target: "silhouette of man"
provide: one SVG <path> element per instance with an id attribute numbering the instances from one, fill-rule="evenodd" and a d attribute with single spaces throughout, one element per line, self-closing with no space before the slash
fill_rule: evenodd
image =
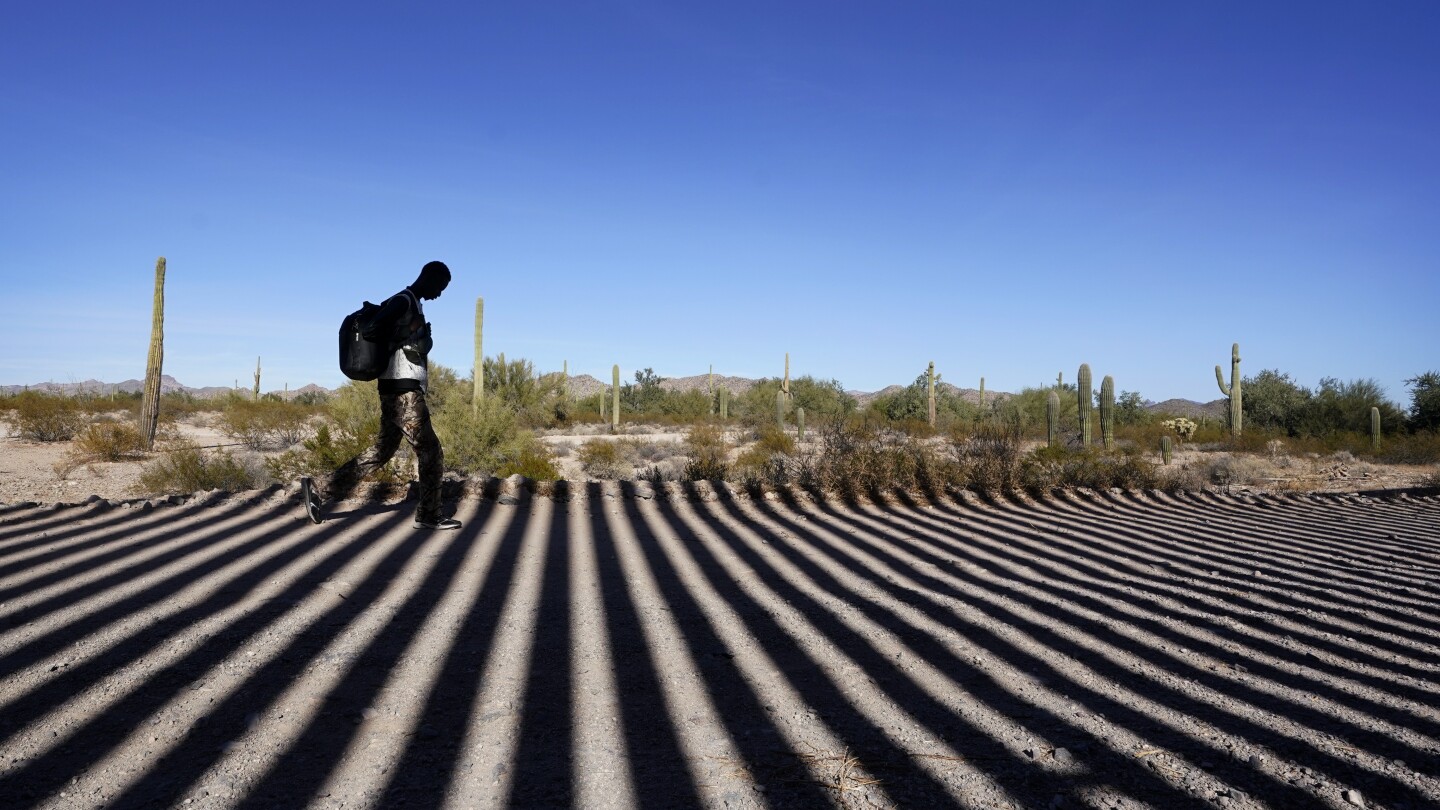
<path id="1" fill-rule="evenodd" d="M 450 270 L 443 262 L 431 261 L 423 266 L 416 281 L 384 302 L 373 319 L 373 333 L 390 342 L 392 356 L 377 382 L 381 413 L 380 429 L 374 445 L 320 480 L 302 478 L 302 498 L 310 521 L 321 523 L 321 504 L 327 500 L 343 500 L 362 479 L 374 473 L 392 458 L 403 438 L 414 449 L 419 463 L 419 499 L 414 522 L 414 528 L 448 530 L 459 529 L 460 521 L 440 515 L 443 450 L 432 426 L 425 398 L 428 378 L 428 354 L 432 346 L 430 325 L 425 319 L 421 301 L 438 299 L 451 280 Z"/>

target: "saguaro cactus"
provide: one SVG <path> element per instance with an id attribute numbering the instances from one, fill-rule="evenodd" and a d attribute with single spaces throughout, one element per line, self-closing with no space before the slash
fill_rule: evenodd
<path id="1" fill-rule="evenodd" d="M 805 427 L 805 411 L 803 407 L 797 407 L 795 411 L 796 415 L 797 433 L 798 441 L 804 441 Z"/>
<path id="2" fill-rule="evenodd" d="M 1063 390 L 1063 371 L 1057 374 L 1057 380 L 1056 391 Z"/>
<path id="3" fill-rule="evenodd" d="M 713 384 L 713 364 L 711 364 L 707 376 L 707 386 L 706 391 L 708 403 L 708 412 L 711 417 L 715 414 L 715 392 Z"/>
<path id="4" fill-rule="evenodd" d="M 257 363 L 254 375 L 253 400 L 258 401 L 260 397 L 261 365 L 261 358 L 257 356 Z"/>
<path id="5" fill-rule="evenodd" d="M 607 403 L 609 399 L 609 394 L 606 387 L 601 383 L 600 400 L 600 405 L 599 409 L 602 422 L 607 418 Z"/>
<path id="6" fill-rule="evenodd" d="M 1047 419 L 1047 436 L 1048 446 L 1053 448 L 1059 445 L 1060 440 L 1059 436 L 1060 432 L 1059 425 L 1060 400 L 1057 391 L 1051 391 L 1048 396 L 1046 413 Z"/>
<path id="7" fill-rule="evenodd" d="M 936 424 L 936 396 L 935 373 L 935 365 L 933 361 L 930 361 L 927 369 L 927 387 L 928 391 L 927 400 L 927 405 L 928 423 L 933 428 Z"/>
<path id="8" fill-rule="evenodd" d="M 1108 451 L 1114 449 L 1115 403 L 1114 382 L 1112 376 L 1106 375 L 1102 381 L 1100 396 L 1100 420 L 1103 448 Z"/>
<path id="9" fill-rule="evenodd" d="M 1378 451 L 1380 447 L 1381 431 L 1381 415 L 1377 406 L 1370 409 L 1370 422 L 1371 442 L 1372 450 Z"/>
<path id="10" fill-rule="evenodd" d="M 1237 341 L 1232 346 L 1231 375 L 1231 383 L 1227 387 L 1220 366 L 1216 365 L 1215 370 L 1217 383 L 1222 394 L 1229 398 L 1229 407 L 1230 429 L 1232 437 L 1238 438 L 1241 434 L 1242 430 L 1243 406 L 1240 367 L 1241 358 Z"/>
<path id="11" fill-rule="evenodd" d="M 568 360 L 562 360 L 561 392 L 563 400 L 569 401 L 568 376 Z"/>
<path id="12" fill-rule="evenodd" d="M 1092 377 L 1090 367 L 1082 362 L 1077 375 L 1077 400 L 1081 434 L 1081 439 L 1083 447 L 1089 447 L 1092 442 L 1092 429 L 1090 418 L 1093 400 L 1092 391 Z"/>
<path id="13" fill-rule="evenodd" d="M 472 412 L 478 413 L 479 406 L 484 396 L 483 313 L 483 297 L 477 297 L 475 308 L 474 331 L 474 355 L 472 405 Z"/>
<path id="14" fill-rule="evenodd" d="M 787 351 L 785 358 L 784 376 L 781 390 L 784 396 L 787 409 L 792 399 L 792 394 L 790 388 L 790 359 Z"/>
<path id="15" fill-rule="evenodd" d="M 507 385 L 507 376 L 508 368 L 505 355 L 502 351 L 499 353 L 496 361 L 498 370 L 497 383 L 502 389 Z"/>
<path id="16" fill-rule="evenodd" d="M 722 421 L 728 420 L 728 415 L 729 393 L 728 387 L 721 387 L 719 394 L 720 417 Z"/>
<path id="17" fill-rule="evenodd" d="M 785 420 L 784 420 L 786 409 L 786 393 L 782 390 L 776 392 L 776 405 L 777 427 L 783 431 Z"/>
<path id="18" fill-rule="evenodd" d="M 1160 440 L 1161 454 L 1164 465 L 1168 466 L 1171 462 L 1173 443 L 1170 435 L 1163 435 Z"/>
<path id="19" fill-rule="evenodd" d="M 979 388 L 979 405 L 983 412 L 985 405 L 985 379 L 982 375 L 980 379 Z"/>
<path id="20" fill-rule="evenodd" d="M 165 257 L 158 257 L 155 270 L 155 284 L 152 308 L 152 332 L 149 347 L 139 426 L 146 450 L 152 449 L 158 424 L 163 360 L 163 333 L 164 281 L 166 269 Z"/>
<path id="21" fill-rule="evenodd" d="M 618 364 L 612 365 L 612 403 L 611 415 L 612 425 L 612 429 L 618 430 L 619 423 L 620 403 L 620 372 Z"/>

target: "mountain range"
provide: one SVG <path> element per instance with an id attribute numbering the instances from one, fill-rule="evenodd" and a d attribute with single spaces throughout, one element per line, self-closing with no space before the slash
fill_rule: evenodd
<path id="1" fill-rule="evenodd" d="M 68 383 L 47 382 L 28 386 L 12 385 L 0 386 L 0 394 L 13 395 L 26 389 L 63 395 L 85 395 L 104 396 L 114 393 L 135 393 L 142 389 L 143 381 L 131 379 L 114 384 L 93 380 Z M 665 378 L 659 383 L 662 389 L 672 391 L 706 390 L 710 386 L 728 388 L 732 394 L 740 394 L 757 384 L 760 380 L 733 376 L 701 374 L 687 377 Z M 1150 403 L 1145 406 L 1147 410 L 1194 418 L 1201 416 L 1223 418 L 1229 401 L 1221 399 L 1203 403 L 1182 399 L 1170 399 L 1159 403 Z M 236 390 L 250 391 L 220 386 L 194 388 L 186 386 L 168 375 L 162 375 L 161 393 L 184 392 L 198 399 L 219 397 Z M 587 374 L 568 377 L 569 389 L 574 396 L 583 398 L 607 389 L 609 384 Z M 904 386 L 892 385 L 878 391 L 870 392 L 847 390 L 847 394 L 855 398 L 862 409 L 879 396 L 904 390 Z M 296 389 L 265 392 L 288 400 L 306 392 L 334 393 L 333 391 L 312 383 Z M 942 381 L 938 387 L 956 394 L 966 401 L 979 404 L 981 391 L 970 388 L 960 388 Z M 1011 393 L 996 391 L 985 391 L 986 402 L 999 402 L 1011 397 Z"/>

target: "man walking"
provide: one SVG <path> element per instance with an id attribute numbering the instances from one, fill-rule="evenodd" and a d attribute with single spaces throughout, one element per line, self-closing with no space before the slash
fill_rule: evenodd
<path id="1" fill-rule="evenodd" d="M 428 370 L 427 357 L 432 345 L 429 323 L 425 321 L 421 300 L 436 300 L 449 284 L 452 275 L 444 262 L 432 261 L 424 265 L 416 281 L 382 304 L 372 323 L 377 342 L 389 341 L 390 361 L 377 381 L 381 412 L 380 430 L 374 445 L 321 481 L 302 478 L 302 498 L 310 521 L 321 523 L 321 502 L 344 499 L 364 477 L 376 471 L 391 459 L 403 438 L 411 445 L 419 461 L 419 497 L 414 528 L 450 530 L 460 528 L 461 522 L 440 515 L 441 480 L 443 471 L 443 451 L 431 423 L 425 399 Z"/>

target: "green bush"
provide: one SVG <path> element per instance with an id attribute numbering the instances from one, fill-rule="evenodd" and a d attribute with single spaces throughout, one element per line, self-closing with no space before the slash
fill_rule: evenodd
<path id="1" fill-rule="evenodd" d="M 27 391 L 13 398 L 11 405 L 14 411 L 14 426 L 20 437 L 34 441 L 47 442 L 67 441 L 73 438 L 87 422 L 88 418 L 78 401 L 72 398 L 45 393 Z"/>
<path id="2" fill-rule="evenodd" d="M 687 435 L 685 442 L 688 454 L 690 459 L 684 471 L 684 479 L 692 481 L 704 480 L 715 481 L 724 480 L 729 474 L 728 455 L 728 447 L 723 430 L 713 425 L 700 424 L 692 427 Z"/>
<path id="3" fill-rule="evenodd" d="M 311 420 L 316 412 L 313 408 L 293 402 L 263 399 L 258 401 L 250 400 L 236 400 L 229 402 L 219 416 L 218 423 L 222 432 L 254 451 L 278 447 L 288 447 L 300 442 L 311 433 Z"/>
<path id="4" fill-rule="evenodd" d="M 228 452 L 223 451 L 209 455 L 194 445 L 181 445 L 165 451 L 155 460 L 144 467 L 137 487 L 144 494 L 162 494 L 185 493 L 215 489 L 235 492 L 258 488 L 264 484 L 266 479 L 263 471 L 257 467 L 241 462 Z"/>
<path id="5" fill-rule="evenodd" d="M 578 458 L 585 473 L 593 478 L 604 480 L 615 480 L 625 478 L 633 471 L 633 467 L 626 457 L 618 441 L 603 439 L 593 439 L 581 445 L 578 452 Z"/>
<path id="6" fill-rule="evenodd" d="M 75 436 L 73 451 L 79 461 L 107 461 L 114 462 L 141 456 L 146 451 L 144 440 L 137 425 L 129 421 L 100 421 L 89 424 Z"/>
<path id="7" fill-rule="evenodd" d="M 559 473 L 543 443 L 535 442 L 523 446 L 516 457 L 507 460 L 496 470 L 495 475 L 499 477 L 507 477 L 518 474 L 534 481 L 552 481 L 560 479 Z"/>

